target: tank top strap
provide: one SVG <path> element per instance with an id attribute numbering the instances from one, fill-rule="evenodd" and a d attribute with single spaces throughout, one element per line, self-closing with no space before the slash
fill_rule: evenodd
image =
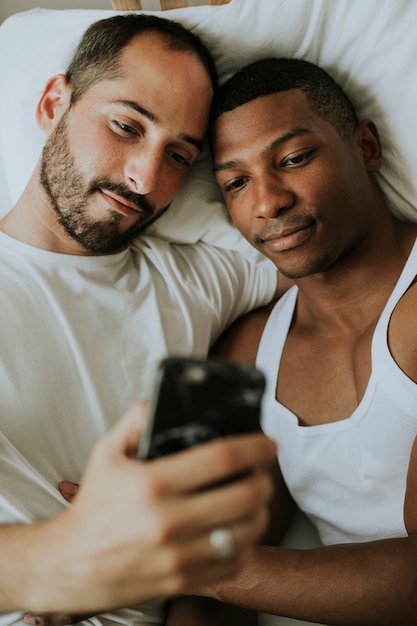
<path id="1" fill-rule="evenodd" d="M 298 286 L 293 286 L 280 298 L 272 310 L 265 326 L 261 339 L 258 350 L 256 362 L 257 367 L 263 372 L 266 378 L 266 394 L 271 392 L 275 398 L 275 389 L 280 362 L 283 349 L 291 323 L 293 316 L 298 293 Z"/>

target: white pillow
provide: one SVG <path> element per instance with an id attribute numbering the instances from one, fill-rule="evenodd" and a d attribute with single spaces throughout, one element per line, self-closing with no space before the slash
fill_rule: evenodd
<path id="1" fill-rule="evenodd" d="M 198 33 L 213 51 L 221 81 L 249 61 L 268 56 L 298 56 L 319 64 L 329 71 L 349 94 L 360 116 L 373 118 L 380 130 L 385 156 L 385 164 L 379 176 L 379 182 L 394 212 L 409 219 L 417 220 L 417 177 L 413 169 L 417 160 L 417 142 L 414 137 L 417 105 L 417 38 L 413 29 L 417 19 L 417 3 L 413 0 L 265 0 L 233 0 L 228 5 L 191 7 L 167 11 L 159 15 L 178 20 Z M 5 175 L 13 202 L 19 197 L 40 154 L 45 137 L 35 124 L 34 113 L 37 101 L 48 78 L 64 70 L 82 33 L 92 21 L 113 15 L 116 11 L 96 10 L 55 10 L 36 9 L 11 16 L 0 28 L 0 146 L 3 156 Z M 211 171 L 211 160 L 206 151 L 170 210 L 153 227 L 155 234 L 173 241 L 195 242 L 200 239 L 220 245 L 249 249 L 229 222 Z"/>

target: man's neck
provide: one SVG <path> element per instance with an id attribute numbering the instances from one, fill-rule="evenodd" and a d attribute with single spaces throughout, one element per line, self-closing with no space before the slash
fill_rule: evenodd
<path id="1" fill-rule="evenodd" d="M 39 181 L 38 168 L 37 168 L 18 201 L 7 215 L 0 220 L 0 230 L 14 239 L 35 247 L 53 252 L 72 255 L 90 256 L 94 254 L 85 249 L 65 232 L 51 208 Z"/>
<path id="2" fill-rule="evenodd" d="M 384 304 L 394 288 L 407 260 L 417 236 L 417 225 L 404 223 L 392 217 L 392 227 L 383 232 L 379 232 L 361 247 L 327 271 L 303 278 L 295 281 L 299 289 L 297 310 L 304 320 L 329 329 L 342 325 L 362 327 L 364 320 L 380 314 Z"/>

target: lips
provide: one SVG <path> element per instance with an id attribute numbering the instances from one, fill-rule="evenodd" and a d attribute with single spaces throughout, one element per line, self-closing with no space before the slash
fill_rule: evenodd
<path id="1" fill-rule="evenodd" d="M 100 189 L 100 193 L 104 196 L 107 202 L 111 205 L 113 209 L 120 213 L 124 215 L 130 216 L 141 212 L 141 210 L 135 203 L 131 202 L 120 196 L 106 189 Z"/>
<path id="2" fill-rule="evenodd" d="M 269 231 L 267 235 L 260 236 L 260 240 L 265 247 L 274 252 L 279 252 L 288 251 L 299 246 L 309 238 L 311 234 L 311 230 L 315 223 L 311 221 L 307 223 L 295 225 L 279 228 L 273 232 Z"/>
<path id="3" fill-rule="evenodd" d="M 310 224 L 307 226 L 300 227 L 299 225 L 291 227 L 281 229 L 276 231 L 264 238 L 263 239 L 264 241 L 268 241 L 276 239 L 284 238 L 293 234 L 309 226 Z"/>

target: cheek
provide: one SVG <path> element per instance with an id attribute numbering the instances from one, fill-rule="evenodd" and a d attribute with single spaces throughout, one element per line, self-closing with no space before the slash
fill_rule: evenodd
<path id="1" fill-rule="evenodd" d="M 345 206 L 349 205 L 352 187 L 352 178 L 345 176 L 345 164 L 332 163 L 326 169 L 318 171 L 315 176 L 310 176 L 308 181 L 303 181 L 304 196 L 306 203 L 306 209 L 310 208 L 316 213 L 318 218 L 331 219 L 334 215 L 338 219 L 343 218 L 345 211 Z"/>
<path id="2" fill-rule="evenodd" d="M 175 192 L 173 193 L 177 193 L 184 183 L 190 174 L 190 169 L 187 168 L 181 171 L 172 171 L 167 173 L 164 178 L 168 181 L 169 188 Z"/>
<path id="3" fill-rule="evenodd" d="M 158 207 L 164 208 L 172 202 L 177 195 L 186 179 L 187 179 L 190 173 L 188 169 L 184 171 L 173 170 L 172 167 L 166 166 L 168 167 L 161 167 L 159 172 L 157 189 L 149 194 L 149 199 Z"/>
<path id="4" fill-rule="evenodd" d="M 254 220 L 251 218 L 253 214 L 252 211 L 248 210 L 243 201 L 236 200 L 232 202 L 225 202 L 229 215 L 233 223 L 245 238 L 251 241 L 255 225 Z"/>
<path id="5" fill-rule="evenodd" d="M 328 215 L 334 217 L 338 223 L 345 222 L 347 226 L 351 223 L 353 218 L 352 211 L 354 204 L 352 192 L 353 191 L 352 178 L 350 183 L 345 179 L 341 178 L 330 182 L 322 192 L 322 196 L 326 205 Z"/>
<path id="6" fill-rule="evenodd" d="M 113 179 L 120 170 L 123 157 L 119 144 L 112 139 L 112 134 L 100 127 L 91 120 L 86 113 L 85 117 L 79 116 L 71 121 L 71 126 L 69 129 L 70 147 L 79 168 L 84 171 L 87 176 L 106 176 L 106 173 L 113 174 L 110 178 Z"/>
<path id="7" fill-rule="evenodd" d="M 105 149 L 97 137 L 92 133 L 85 133 L 82 135 L 69 134 L 69 146 L 77 167 L 81 171 L 87 175 L 90 170 L 95 170 L 96 168 L 99 155 L 105 153 Z M 101 146 L 99 151 L 96 146 Z"/>

